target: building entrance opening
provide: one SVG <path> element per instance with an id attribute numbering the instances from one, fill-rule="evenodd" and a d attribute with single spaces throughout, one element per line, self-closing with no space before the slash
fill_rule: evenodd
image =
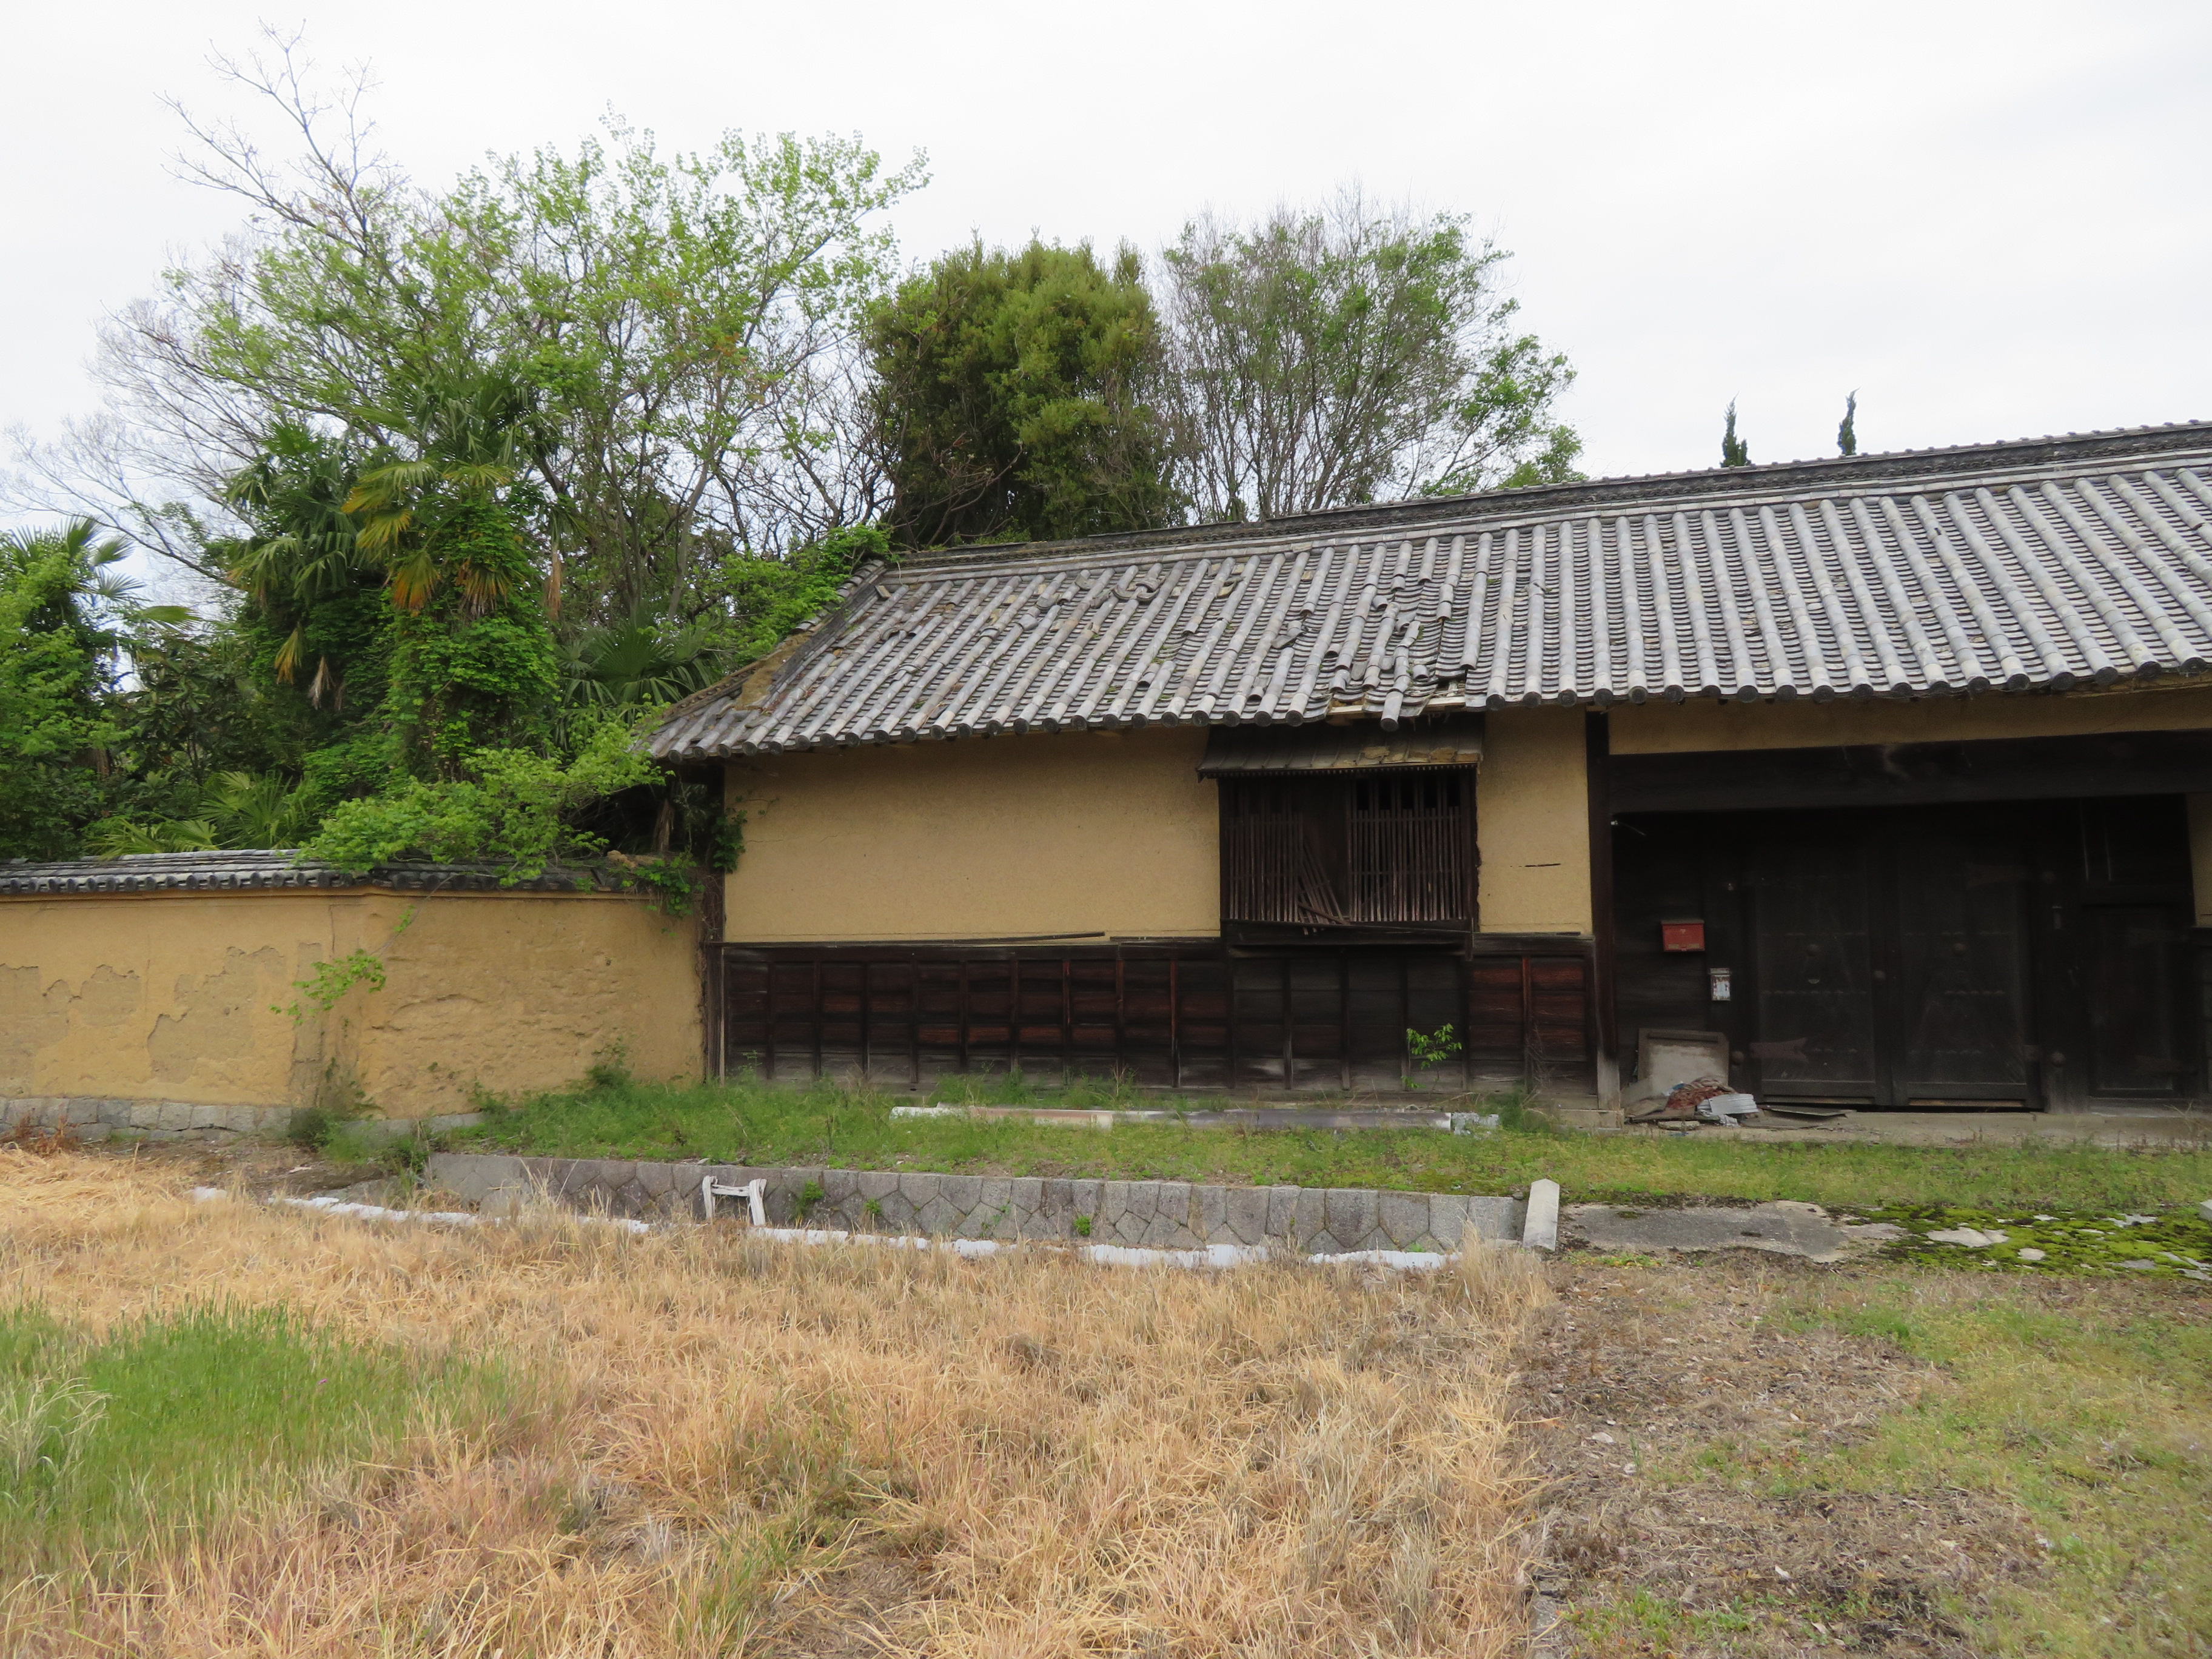
<path id="1" fill-rule="evenodd" d="M 2203 1044 L 2192 1009 L 2196 983 L 2186 820 L 2178 797 L 1623 817 L 1615 830 L 1620 1013 L 1625 1039 L 1640 1028 L 1713 1030 L 1729 1035 L 1734 1081 L 1767 1098 L 1903 1109 L 2046 1107 L 2100 1098 L 2175 1097 L 2197 1090 Z"/>

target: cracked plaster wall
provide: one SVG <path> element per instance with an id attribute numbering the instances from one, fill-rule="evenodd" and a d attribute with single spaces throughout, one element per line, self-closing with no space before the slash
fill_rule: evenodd
<path id="1" fill-rule="evenodd" d="M 599 896 L 453 894 L 419 901 L 387 892 L 94 895 L 0 901 L 0 1097 L 149 1100 L 252 1107 L 309 1106 L 359 1094 L 387 1115 L 413 1117 L 466 1109 L 477 1085 L 507 1094 L 574 1081 L 599 1054 L 618 1042 L 641 1077 L 696 1077 L 700 1068 L 699 995 L 695 928 L 629 900 Z M 383 958 L 385 988 L 355 987 L 327 1014 L 313 1009 L 298 1022 L 280 1011 L 302 1000 L 294 983 L 359 947 Z"/>

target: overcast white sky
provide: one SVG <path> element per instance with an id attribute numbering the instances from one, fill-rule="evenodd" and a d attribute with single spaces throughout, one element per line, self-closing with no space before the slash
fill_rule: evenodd
<path id="1" fill-rule="evenodd" d="M 1144 0 L 1110 3 L 562 3 L 556 0 L 293 6 L 106 0 L 15 13 L 0 116 L 0 422 L 44 432 L 96 401 L 85 367 L 100 314 L 149 289 L 165 258 L 203 246 L 237 219 L 235 204 L 170 175 L 179 136 L 165 94 L 216 117 L 234 112 L 205 55 L 252 46 L 258 21 L 307 27 L 310 49 L 330 67 L 370 61 L 382 143 L 423 183 L 441 182 L 486 152 L 574 141 L 610 106 L 683 148 L 725 129 L 858 131 L 893 161 L 926 149 L 934 181 L 894 222 L 910 259 L 967 238 L 1161 241 L 1200 206 L 1244 215 L 1358 179 L 1372 193 L 1467 211 L 1510 249 L 1526 321 L 1580 368 L 1569 409 L 1595 475 L 1714 465 L 1722 409 L 1734 397 L 1755 461 L 1830 453 L 1844 392 L 1859 389 L 1863 447 L 1916 447 L 2212 416 L 2212 5 L 2184 3 L 1427 3 L 1312 4 Z"/>

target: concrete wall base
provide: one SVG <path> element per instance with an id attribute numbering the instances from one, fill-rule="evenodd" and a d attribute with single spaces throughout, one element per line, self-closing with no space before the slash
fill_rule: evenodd
<path id="1" fill-rule="evenodd" d="M 1458 1249 L 1469 1225 L 1486 1241 L 1520 1242 L 1524 1206 L 1516 1198 L 1359 1189 L 1231 1187 L 1176 1182 L 1001 1177 L 819 1168 L 763 1168 L 436 1153 L 428 1161 L 426 1177 L 435 1187 L 490 1210 L 504 1210 L 537 1192 L 570 1206 L 639 1218 L 697 1218 L 702 1181 L 736 1185 L 763 1179 L 768 1224 L 876 1233 L 999 1239 L 1076 1240 L 1148 1249 L 1192 1249 L 1216 1244 L 1285 1244 L 1306 1255 L 1377 1250 L 1444 1253 Z M 724 1200 L 718 1210 L 742 1216 L 743 1200 Z"/>
<path id="2" fill-rule="evenodd" d="M 58 1097 L 0 1097 L 0 1133 L 24 1127 L 52 1130 L 66 1126 L 76 1139 L 89 1142 L 114 1139 L 224 1140 L 252 1134 L 282 1135 L 290 1129 L 295 1108 L 225 1104 L 142 1098 L 64 1096 Z"/>

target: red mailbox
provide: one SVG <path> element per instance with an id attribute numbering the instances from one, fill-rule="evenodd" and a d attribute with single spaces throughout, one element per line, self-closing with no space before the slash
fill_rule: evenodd
<path id="1" fill-rule="evenodd" d="M 1668 952 L 1698 952 L 1705 950 L 1705 924 L 1700 920 L 1662 921 L 1662 951 Z"/>

